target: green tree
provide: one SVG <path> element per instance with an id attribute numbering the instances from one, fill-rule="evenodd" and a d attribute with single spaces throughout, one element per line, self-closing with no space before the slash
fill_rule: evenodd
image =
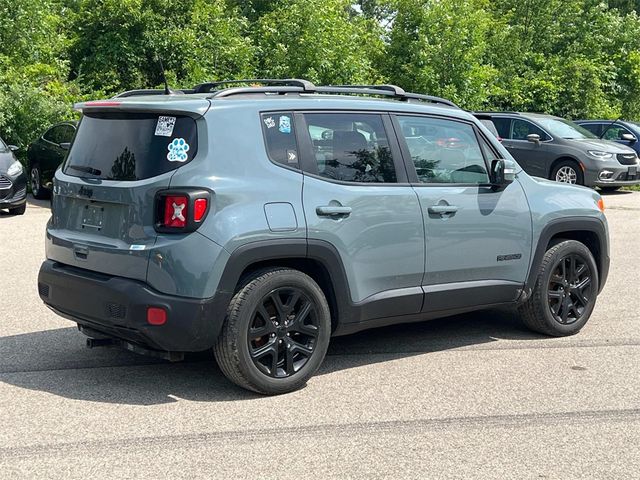
<path id="1" fill-rule="evenodd" d="M 374 20 L 366 18 L 354 11 L 349 0 L 293 0 L 291 1 L 280 1 L 272 11 L 262 16 L 258 21 L 254 31 L 255 42 L 258 48 L 258 67 L 262 75 L 275 78 L 290 77 L 302 77 L 322 84 L 367 83 L 380 79 L 372 61 L 376 52 L 382 50 L 382 43 L 379 25 Z"/>
<path id="2" fill-rule="evenodd" d="M 76 85 L 66 81 L 68 72 L 68 64 L 66 51 L 67 43 L 63 25 L 62 14 L 66 9 L 59 1 L 47 0 L 36 2 L 28 0 L 0 0 L 0 134 L 7 142 L 24 147 L 33 140 L 51 123 L 75 115 L 71 108 L 73 101 L 79 97 Z M 19 153 L 20 158 L 24 158 L 25 152 L 24 148 Z"/>
<path id="3" fill-rule="evenodd" d="M 397 10 L 389 36 L 383 69 L 390 81 L 412 91 L 447 97 L 467 108 L 478 108 L 484 104 L 491 93 L 493 81 L 496 75 L 496 68 L 484 62 L 487 49 L 487 35 L 492 22 L 484 0 L 451 0 L 447 1 L 421 0 L 399 0 L 396 4 Z"/>
<path id="4" fill-rule="evenodd" d="M 71 46 L 73 76 L 86 88 L 93 90 L 101 89 L 111 93 L 129 89 L 154 87 L 162 83 L 157 57 L 162 59 L 169 78 L 181 86 L 192 86 L 193 82 L 247 75 L 252 71 L 253 56 L 250 39 L 245 36 L 247 25 L 234 8 L 229 8 L 223 0 L 83 0 L 75 19 L 74 30 L 77 34 Z"/>

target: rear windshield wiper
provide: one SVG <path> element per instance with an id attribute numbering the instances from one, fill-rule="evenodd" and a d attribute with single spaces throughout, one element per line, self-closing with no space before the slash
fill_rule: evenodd
<path id="1" fill-rule="evenodd" d="M 68 168 L 76 170 L 98 176 L 101 174 L 101 170 L 91 167 L 87 166 L 83 166 L 69 165 Z"/>

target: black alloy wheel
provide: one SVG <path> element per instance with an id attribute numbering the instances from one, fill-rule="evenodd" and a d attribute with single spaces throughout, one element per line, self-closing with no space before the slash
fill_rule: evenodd
<path id="1" fill-rule="evenodd" d="M 316 311 L 312 302 L 301 289 L 291 287 L 284 287 L 273 290 L 263 298 L 254 315 L 247 334 L 249 353 L 256 367 L 269 377 L 282 378 L 288 377 L 299 371 L 309 360 L 313 354 L 317 341 L 319 329 Z"/>
<path id="2" fill-rule="evenodd" d="M 535 284 L 527 298 L 519 305 L 518 310 L 524 323 L 533 331 L 552 336 L 566 336 L 578 333 L 588 321 L 594 309 L 599 291 L 599 273 L 593 254 L 586 245 L 577 240 L 560 240 L 549 247 L 537 269 Z"/>
<path id="3" fill-rule="evenodd" d="M 331 312 L 324 292 L 310 276 L 298 270 L 281 267 L 272 267 L 247 274 L 241 281 L 229 305 L 222 329 L 213 348 L 215 357 L 221 370 L 228 379 L 246 389 L 263 394 L 275 395 L 293 391 L 304 386 L 318 369 L 326 354 L 331 335 Z"/>
<path id="4" fill-rule="evenodd" d="M 560 259 L 550 277 L 548 287 L 548 297 L 549 307 L 555 320 L 564 325 L 570 325 L 580 320 L 589 307 L 594 298 L 593 291 L 592 273 L 587 261 L 578 254 L 572 253 Z"/>

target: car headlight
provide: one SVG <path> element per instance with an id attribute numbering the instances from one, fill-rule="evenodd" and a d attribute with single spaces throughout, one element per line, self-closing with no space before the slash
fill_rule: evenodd
<path id="1" fill-rule="evenodd" d="M 609 152 L 599 151 L 595 151 L 591 150 L 586 153 L 598 159 L 604 160 L 613 158 L 614 154 Z"/>
<path id="2" fill-rule="evenodd" d="M 7 174 L 11 176 L 16 176 L 22 173 L 23 172 L 23 168 L 22 164 L 18 161 L 16 161 L 10 165 L 7 171 Z"/>

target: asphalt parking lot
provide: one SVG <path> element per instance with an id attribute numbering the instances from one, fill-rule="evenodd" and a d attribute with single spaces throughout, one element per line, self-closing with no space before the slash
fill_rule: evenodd
<path id="1" fill-rule="evenodd" d="M 37 270 L 44 256 L 43 233 L 49 214 L 46 202 L 31 202 L 24 217 L 0 216 L 0 478 L 498 478 L 502 479 L 639 478 L 640 462 L 640 192 L 624 192 L 605 196 L 612 241 L 610 278 L 590 321 L 579 335 L 555 340 L 528 333 L 510 311 L 490 311 L 407 326 L 392 327 L 334 339 L 322 369 L 302 391 L 277 397 L 261 397 L 236 388 L 225 379 L 209 356 L 195 354 L 182 363 L 169 363 L 110 348 L 86 349 L 84 336 L 71 323 L 56 316 L 41 304 L 36 291 Z"/>

